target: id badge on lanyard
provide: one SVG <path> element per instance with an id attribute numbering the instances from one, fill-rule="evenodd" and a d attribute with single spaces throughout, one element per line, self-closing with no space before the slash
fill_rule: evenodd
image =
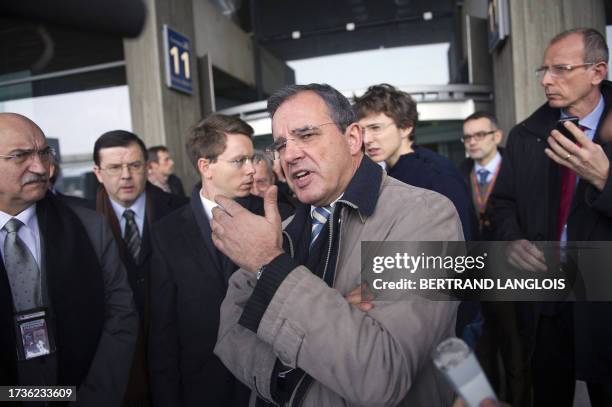
<path id="1" fill-rule="evenodd" d="M 47 308 L 36 308 L 14 314 L 14 321 L 18 360 L 21 361 L 44 357 L 53 353 L 56 351 L 54 338 L 49 323 L 49 314 Z"/>

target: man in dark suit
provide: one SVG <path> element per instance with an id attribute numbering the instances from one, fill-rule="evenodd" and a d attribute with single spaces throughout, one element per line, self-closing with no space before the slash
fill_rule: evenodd
<path id="1" fill-rule="evenodd" d="M 165 146 L 159 145 L 148 148 L 148 160 L 147 164 L 148 178 L 149 182 L 166 192 L 185 197 L 185 193 L 180 178 L 173 173 L 174 166 L 174 162 L 169 153 L 168 149 Z"/>
<path id="2" fill-rule="evenodd" d="M 121 403 L 126 387 L 136 339 L 138 319 L 133 305 L 132 294 L 110 230 L 103 218 L 92 211 L 81 207 L 70 207 L 47 190 L 53 151 L 48 145 L 41 129 L 26 117 L 10 113 L 0 113 L 0 245 L 3 260 L 0 264 L 0 384 L 5 385 L 62 385 L 77 386 L 77 405 L 96 406 L 115 406 Z"/>
<path id="3" fill-rule="evenodd" d="M 94 171 L 100 184 L 96 200 L 96 209 L 106 217 L 110 224 L 119 247 L 120 255 L 127 269 L 128 279 L 134 293 L 135 303 L 140 316 L 140 333 L 134 360 L 134 365 L 126 397 L 128 401 L 141 402 L 148 398 L 146 364 L 146 337 L 148 329 L 149 297 L 148 289 L 152 253 L 150 235 L 150 228 L 153 223 L 185 203 L 186 199 L 165 192 L 147 182 L 146 171 L 146 149 L 142 140 L 132 133 L 120 130 L 104 133 L 98 138 L 94 146 Z"/>
<path id="4" fill-rule="evenodd" d="M 461 140 L 465 147 L 468 158 L 461 164 L 460 169 L 468 188 L 471 198 L 472 206 L 475 217 L 476 223 L 472 229 L 473 240 L 493 240 L 493 226 L 491 221 L 490 206 L 488 202 L 501 166 L 502 158 L 502 151 L 499 145 L 503 138 L 503 132 L 499 127 L 496 119 L 492 114 L 485 112 L 475 112 L 466 118 L 463 123 L 463 135 Z"/>
<path id="5" fill-rule="evenodd" d="M 543 253 L 531 242 L 538 241 L 564 241 L 612 240 L 611 200 L 609 177 L 609 147 L 602 148 L 601 123 L 612 106 L 612 86 L 605 79 L 607 72 L 608 50 L 604 37 L 594 29 L 575 29 L 561 33 L 551 40 L 544 55 L 543 65 L 537 70 L 548 101 L 529 117 L 512 129 L 507 143 L 502 166 L 492 197 L 493 213 L 498 239 L 512 241 L 509 259 L 511 264 L 528 271 L 546 271 Z M 612 401 L 612 353 L 609 345 L 612 341 L 612 311 L 608 303 L 577 303 L 575 309 L 568 303 L 522 303 L 521 321 L 530 358 L 534 390 L 534 405 L 572 406 L 575 378 L 586 380 L 592 405 L 610 405 Z M 581 130 L 571 124 L 565 126 L 577 135 L 578 146 L 554 129 L 558 120 L 568 116 L 577 116 Z M 571 259 L 561 257 L 563 268 L 572 269 Z M 601 270 L 586 270 L 595 273 Z"/>
<path id="6" fill-rule="evenodd" d="M 216 249 L 211 239 L 210 221 L 212 208 L 217 206 L 213 199 L 219 193 L 232 198 L 251 211 L 263 213 L 262 199 L 249 195 L 254 176 L 252 128 L 241 119 L 215 114 L 195 125 L 187 145 L 188 154 L 202 181 L 193 188 L 190 203 L 160 221 L 153 229 L 154 260 L 152 269 L 151 294 L 154 299 L 151 310 L 151 333 L 149 337 L 149 356 L 154 405 L 159 406 L 248 406 L 249 390 L 236 380 L 213 353 L 219 324 L 219 309 L 226 292 L 229 278 L 237 268 L 230 260 Z"/>
<path id="7" fill-rule="evenodd" d="M 482 302 L 481 307 L 483 317 L 482 334 L 476 343 L 476 353 L 482 366 L 498 395 L 517 407 L 529 404 L 530 396 L 526 375 L 528 371 L 525 350 L 519 336 L 516 318 L 516 308 L 514 302 Z M 462 163 L 460 169 L 468 186 L 471 197 L 475 223 L 472 229 L 475 241 L 490 241 L 495 240 L 492 210 L 489 199 L 501 167 L 503 150 L 499 145 L 503 138 L 503 134 L 494 115 L 487 112 L 474 112 L 463 121 L 463 134 L 462 138 L 468 158 Z"/>

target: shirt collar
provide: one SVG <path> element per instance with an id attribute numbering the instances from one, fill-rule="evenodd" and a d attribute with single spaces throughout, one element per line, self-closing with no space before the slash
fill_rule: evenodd
<path id="1" fill-rule="evenodd" d="M 344 193 L 342 193 L 339 197 L 330 204 L 327 206 L 331 207 L 331 211 L 333 212 L 333 210 L 336 204 L 344 195 Z M 313 213 L 317 207 L 312 205 L 310 207 L 310 212 L 311 218 L 313 217 Z"/>
<path id="2" fill-rule="evenodd" d="M 134 211 L 136 218 L 140 218 L 144 219 L 145 212 L 146 198 L 146 191 L 142 193 L 130 207 L 125 207 L 120 204 L 116 202 L 109 196 L 110 201 L 118 220 L 121 220 L 126 209 L 130 209 Z"/>
<path id="3" fill-rule="evenodd" d="M 358 168 L 346 189 L 342 197 L 337 201 L 359 211 L 362 221 L 365 221 L 365 217 L 373 215 L 378 200 L 380 187 L 382 183 L 383 175 L 383 169 L 368 157 L 364 155 Z"/>
<path id="4" fill-rule="evenodd" d="M 203 196 L 203 189 L 201 189 L 199 194 L 204 210 L 209 222 L 212 220 L 212 209 L 220 205 L 217 204 L 217 203 L 208 199 Z"/>
<path id="5" fill-rule="evenodd" d="M 475 164 L 475 172 L 477 172 L 483 168 L 490 172 L 488 173 L 493 175 L 496 171 L 498 166 L 501 162 L 502 156 L 501 158 L 501 154 L 497 151 L 495 156 L 487 165 L 483 166 L 479 165 L 476 161 Z"/>
<path id="6" fill-rule="evenodd" d="M 603 113 L 605 105 L 603 95 L 600 94 L 599 102 L 593 111 L 592 111 L 586 116 L 579 121 L 579 125 L 586 127 L 590 131 L 588 131 L 590 138 L 592 138 L 597 127 L 600 119 Z M 565 110 L 561 110 L 561 118 L 565 118 L 570 116 Z"/>
<path id="7" fill-rule="evenodd" d="M 2 211 L 0 211 L 0 231 L 10 219 L 15 218 L 19 220 L 27 227 L 33 230 L 35 225 L 36 219 L 36 204 L 33 204 L 15 216 L 9 214 Z"/>

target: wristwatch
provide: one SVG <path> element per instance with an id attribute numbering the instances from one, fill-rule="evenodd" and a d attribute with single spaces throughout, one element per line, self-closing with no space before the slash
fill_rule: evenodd
<path id="1" fill-rule="evenodd" d="M 258 270 L 256 274 L 256 279 L 259 280 L 267 266 L 267 264 L 263 264 Z"/>

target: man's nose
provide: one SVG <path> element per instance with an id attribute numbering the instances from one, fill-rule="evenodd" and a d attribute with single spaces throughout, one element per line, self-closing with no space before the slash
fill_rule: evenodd
<path id="1" fill-rule="evenodd" d="M 290 140 L 288 140 L 283 153 L 282 159 L 288 163 L 292 163 L 294 161 L 303 157 L 303 149 L 294 142 Z"/>

